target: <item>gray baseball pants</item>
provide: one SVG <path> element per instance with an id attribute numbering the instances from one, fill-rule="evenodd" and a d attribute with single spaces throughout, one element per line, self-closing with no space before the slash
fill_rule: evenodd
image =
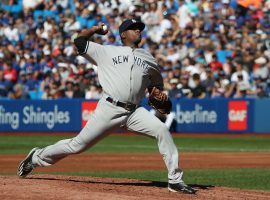
<path id="1" fill-rule="evenodd" d="M 170 183 L 177 183 L 182 181 L 183 172 L 179 169 L 178 162 L 178 152 L 171 135 L 164 123 L 163 123 L 152 114 L 142 107 L 137 108 L 134 112 L 127 112 L 124 108 L 116 106 L 111 103 L 106 101 L 106 96 L 103 96 L 98 103 L 96 110 L 94 111 L 86 125 L 76 137 L 62 140 L 54 144 L 38 150 L 33 155 L 32 161 L 35 166 L 48 166 L 55 163 L 69 155 L 80 153 L 89 148 L 106 136 L 115 129 L 121 127 L 126 127 L 127 130 L 148 135 L 157 139 L 159 151 L 162 156 L 168 170 L 168 178 Z"/>

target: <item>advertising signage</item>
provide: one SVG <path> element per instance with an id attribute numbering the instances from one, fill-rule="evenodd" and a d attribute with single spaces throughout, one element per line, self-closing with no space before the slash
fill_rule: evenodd
<path id="1" fill-rule="evenodd" d="M 78 101 L 60 100 L 62 101 L 54 100 L 44 101 L 38 100 L 32 101 L 22 100 L 19 101 L 1 101 L 0 108 L 0 131 L 38 131 L 77 131 L 80 126 L 79 121 L 81 120 L 77 117 L 80 116 L 80 102 Z"/>

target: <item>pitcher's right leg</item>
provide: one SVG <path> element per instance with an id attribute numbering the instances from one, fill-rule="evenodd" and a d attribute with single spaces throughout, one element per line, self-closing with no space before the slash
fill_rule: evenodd
<path id="1" fill-rule="evenodd" d="M 35 167 L 40 166 L 48 166 L 54 164 L 69 155 L 73 154 L 77 154 L 87 149 L 92 146 L 97 142 L 108 134 L 111 130 L 120 125 L 122 121 L 126 116 L 122 115 L 117 116 L 119 112 L 118 108 L 107 102 L 100 100 L 96 109 L 92 115 L 90 119 L 86 125 L 76 137 L 69 139 L 65 139 L 58 142 L 52 145 L 39 149 L 34 149 L 20 164 L 17 172 L 18 176 L 23 178 L 29 174 Z"/>
<path id="2" fill-rule="evenodd" d="M 86 125 L 76 137 L 69 139 L 62 140 L 53 145 L 44 148 L 36 151 L 33 156 L 33 164 L 39 166 L 47 166 L 53 164 L 67 156 L 72 154 L 76 154 L 80 153 L 94 145 L 98 141 L 106 136 L 111 130 L 119 125 L 123 119 L 122 117 L 116 117 L 118 112 L 117 108 L 108 102 L 101 100 L 98 105 L 96 109 L 89 120 Z"/>

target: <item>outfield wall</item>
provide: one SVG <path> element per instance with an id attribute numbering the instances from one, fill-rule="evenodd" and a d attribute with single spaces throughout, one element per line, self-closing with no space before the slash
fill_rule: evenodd
<path id="1" fill-rule="evenodd" d="M 259 100 L 255 99 L 207 99 L 203 100 L 191 99 L 173 99 L 173 112 L 175 116 L 174 131 L 177 132 L 224 133 L 230 132 L 233 133 L 270 133 L 270 123 L 267 122 L 270 118 L 270 99 Z M 76 100 L 74 99 L 70 100 L 67 99 L 63 100 L 0 100 L 0 132 L 78 132 L 86 123 L 97 105 L 97 101 Z M 142 104 L 147 110 L 151 109 L 147 104 L 147 100 L 143 99 Z"/>

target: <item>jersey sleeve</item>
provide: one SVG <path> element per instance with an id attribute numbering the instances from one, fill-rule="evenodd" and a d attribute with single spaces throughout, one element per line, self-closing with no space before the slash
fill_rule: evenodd
<path id="1" fill-rule="evenodd" d="M 145 51 L 147 50 L 142 49 L 142 53 L 144 54 L 140 55 L 143 57 L 145 61 L 149 66 L 150 83 L 149 87 L 157 87 L 163 89 L 164 85 L 163 82 L 163 78 L 161 74 L 160 66 L 159 66 L 157 61 L 156 60 L 150 53 L 151 52 Z"/>
<path id="2" fill-rule="evenodd" d="M 151 82 L 150 87 L 155 87 L 163 89 L 164 85 L 163 82 L 163 78 L 159 70 L 158 72 L 156 69 L 151 69 L 152 73 L 151 71 L 151 77 L 150 75 Z"/>
<path id="3" fill-rule="evenodd" d="M 95 62 L 97 65 L 105 60 L 103 59 L 106 58 L 106 53 L 105 48 L 104 46 L 97 43 L 96 43 L 89 41 L 88 40 L 88 44 L 86 48 L 85 54 L 83 56 L 88 60 L 91 62 L 95 61 Z"/>
<path id="4" fill-rule="evenodd" d="M 104 46 L 101 45 L 87 40 L 83 37 L 80 37 L 76 39 L 75 38 L 74 43 L 78 51 L 79 55 L 83 56 L 85 58 L 92 63 L 96 65 L 102 61 L 105 57 L 105 53 Z"/>
<path id="5" fill-rule="evenodd" d="M 160 68 L 158 65 L 153 63 L 147 62 L 150 67 L 149 70 L 150 80 L 150 84 L 149 86 L 150 88 L 155 87 L 162 89 L 163 89 L 164 85 L 163 82 L 163 78 L 161 73 Z"/>

